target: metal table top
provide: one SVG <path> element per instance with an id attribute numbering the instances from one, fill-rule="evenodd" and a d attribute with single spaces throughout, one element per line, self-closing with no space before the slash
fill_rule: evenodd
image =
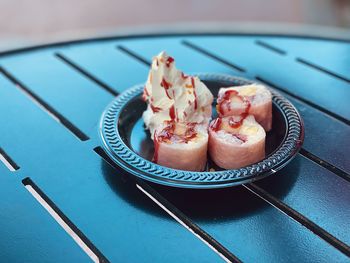
<path id="1" fill-rule="evenodd" d="M 266 35 L 198 34 L 119 37 L 72 42 L 0 53 L 0 171 L 0 259 L 5 262 L 88 262 L 92 260 L 107 262 L 210 262 L 233 261 L 256 262 L 347 262 L 350 255 L 350 163 L 349 158 L 350 150 L 350 43 L 345 41 L 291 36 Z M 179 68 L 187 72 L 212 72 L 229 74 L 265 82 L 283 94 L 297 107 L 305 122 L 305 142 L 298 156 L 285 168 L 271 177 L 254 183 L 232 188 L 213 190 L 185 190 L 165 187 L 135 180 L 110 162 L 100 147 L 97 129 L 101 113 L 109 102 L 124 89 L 145 81 L 149 68 L 150 58 L 164 49 L 174 57 Z"/>

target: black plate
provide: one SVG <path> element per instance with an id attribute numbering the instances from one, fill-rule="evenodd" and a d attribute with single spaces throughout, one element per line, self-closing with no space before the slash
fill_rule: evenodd
<path id="1" fill-rule="evenodd" d="M 266 158 L 259 162 L 236 170 L 223 170 L 218 167 L 209 159 L 206 171 L 202 172 L 183 171 L 169 168 L 155 164 L 151 161 L 154 149 L 153 144 L 148 131 L 144 129 L 142 114 L 147 105 L 141 98 L 144 85 L 138 85 L 127 90 L 120 95 L 108 106 L 103 114 L 100 125 L 100 136 L 102 140 L 102 144 L 106 152 L 121 168 L 134 175 L 153 182 L 171 186 L 187 188 L 213 188 L 226 187 L 251 182 L 274 173 L 283 167 L 296 155 L 302 144 L 304 137 L 304 129 L 302 119 L 293 105 L 274 90 L 271 90 L 273 103 L 273 121 L 272 130 L 266 134 Z M 205 83 L 215 96 L 220 87 L 237 86 L 254 83 L 245 79 L 219 74 L 197 74 L 201 80 Z M 213 167 L 216 171 L 208 171 Z"/>

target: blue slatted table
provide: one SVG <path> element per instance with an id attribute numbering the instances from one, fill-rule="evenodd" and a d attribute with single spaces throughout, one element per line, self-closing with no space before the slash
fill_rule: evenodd
<path id="1" fill-rule="evenodd" d="M 214 262 L 350 262 L 350 125 L 350 43 L 344 40 L 266 35 L 205 34 L 197 35 L 181 34 L 106 38 L 57 44 L 0 53 L 0 173 L 0 262 Z M 145 80 L 151 57 L 164 50 L 176 58 L 177 66 L 186 72 L 211 72 L 235 75 L 265 82 L 282 93 L 297 107 L 305 122 L 305 142 L 299 154 L 289 165 L 273 176 L 252 184 L 221 190 L 188 190 L 174 189 L 134 179 L 112 163 L 100 148 L 97 129 L 101 113 L 108 103 L 122 91 Z"/>

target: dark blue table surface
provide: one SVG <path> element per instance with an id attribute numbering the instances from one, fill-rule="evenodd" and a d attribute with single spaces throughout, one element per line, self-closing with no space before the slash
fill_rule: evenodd
<path id="1" fill-rule="evenodd" d="M 350 105 L 350 42 L 338 40 L 279 36 L 237 35 L 207 35 L 146 36 L 101 39 L 53 45 L 0 54 L 0 156 L 3 161 L 0 165 L 0 262 L 87 262 L 93 260 L 82 248 L 82 242 L 103 262 L 219 262 L 224 261 L 265 262 L 349 262 L 350 250 Z M 298 109 L 305 121 L 305 142 L 299 154 L 290 164 L 275 175 L 255 183 L 232 188 L 212 190 L 188 190 L 165 187 L 134 179 L 110 162 L 101 149 L 97 131 L 101 113 L 109 102 L 122 91 L 146 80 L 151 58 L 164 49 L 175 58 L 177 66 L 186 72 L 215 72 L 245 77 L 266 83 L 285 95 Z M 66 232 L 28 190 L 28 184 L 51 207 L 81 240 L 79 242 Z"/>

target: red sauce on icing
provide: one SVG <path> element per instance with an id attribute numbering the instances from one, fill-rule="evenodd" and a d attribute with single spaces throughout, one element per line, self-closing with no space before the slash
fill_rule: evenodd
<path id="1" fill-rule="evenodd" d="M 175 122 L 173 121 L 166 121 L 167 125 L 162 129 L 158 135 L 158 140 L 161 142 L 168 140 L 171 138 L 175 130 Z"/>
<path id="2" fill-rule="evenodd" d="M 195 86 L 194 78 L 192 76 L 191 81 L 193 89 L 194 97 L 195 97 L 194 104 L 194 108 L 196 111 L 197 107 L 197 96 Z"/>
<path id="3" fill-rule="evenodd" d="M 171 119 L 171 120 L 175 120 L 176 117 L 174 104 L 170 107 L 169 111 L 169 115 Z"/>
<path id="4" fill-rule="evenodd" d="M 168 89 L 173 86 L 172 85 L 172 84 L 168 82 L 164 79 L 164 78 L 163 76 L 162 81 L 160 85 L 163 87 L 165 88 L 163 89 Z"/>
<path id="5" fill-rule="evenodd" d="M 184 139 L 186 143 L 197 136 L 197 132 L 195 130 L 196 123 L 187 123 L 186 126 L 186 130 L 185 134 Z"/>
<path id="6" fill-rule="evenodd" d="M 156 113 L 162 110 L 160 107 L 157 107 L 152 104 L 150 104 L 151 110 L 152 108 L 153 113 Z"/>
<path id="7" fill-rule="evenodd" d="M 220 128 L 221 127 L 222 119 L 220 118 L 216 118 L 212 123 L 211 121 L 210 127 L 213 131 L 217 132 Z"/>
<path id="8" fill-rule="evenodd" d="M 169 99 L 171 99 L 171 98 L 168 93 L 169 88 L 173 87 L 172 86 L 172 84 L 168 82 L 164 79 L 164 78 L 163 76 L 162 81 L 160 84 L 165 90 L 166 94 Z"/>
<path id="9" fill-rule="evenodd" d="M 187 79 L 188 77 L 188 75 L 186 75 L 182 72 L 181 71 L 181 76 L 183 79 Z"/>
<path id="10" fill-rule="evenodd" d="M 174 58 L 173 58 L 169 56 L 166 61 L 166 63 L 165 63 L 168 68 L 169 68 L 171 63 L 174 62 Z"/>
<path id="11" fill-rule="evenodd" d="M 225 104 L 227 106 L 228 110 L 230 110 L 231 100 L 233 96 L 237 97 L 238 98 L 242 101 L 245 106 L 244 110 L 239 116 L 239 120 L 237 120 L 233 117 L 231 117 L 229 121 L 229 125 L 233 128 L 237 128 L 241 126 L 244 120 L 248 115 L 251 105 L 250 101 L 246 97 L 239 95 L 239 93 L 235 90 L 227 90 L 223 95 L 223 96 L 218 99 L 217 110 L 222 116 L 223 114 L 222 106 Z"/>
<path id="12" fill-rule="evenodd" d="M 164 142 L 168 142 L 172 141 L 180 143 L 188 143 L 189 141 L 197 136 L 197 133 L 195 129 L 196 123 L 187 123 L 186 125 L 186 129 L 184 133 L 185 134 L 175 134 L 175 132 L 176 122 L 172 121 L 168 121 L 166 126 L 159 132 L 155 131 L 154 136 L 154 151 L 153 162 L 157 163 L 158 161 L 158 157 L 159 147 L 160 143 Z"/>

